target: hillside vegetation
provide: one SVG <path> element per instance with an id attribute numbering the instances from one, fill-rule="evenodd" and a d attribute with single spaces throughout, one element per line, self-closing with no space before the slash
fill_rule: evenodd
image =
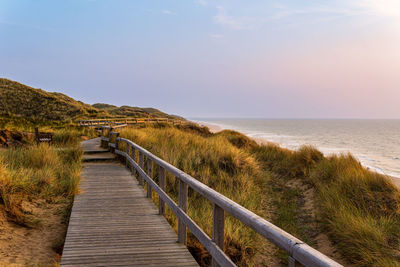
<path id="1" fill-rule="evenodd" d="M 143 108 L 127 106 L 123 106 L 119 107 L 112 105 L 101 103 L 97 103 L 92 105 L 94 107 L 100 110 L 103 110 L 107 112 L 112 115 L 119 116 L 124 116 L 138 118 L 156 117 L 161 118 L 182 119 L 184 118 L 174 115 L 170 115 L 160 111 L 160 110 L 153 108 Z"/>
<path id="2" fill-rule="evenodd" d="M 297 151 L 291 151 L 272 144 L 260 145 L 242 134 L 232 131 L 225 131 L 215 134 L 210 133 L 207 129 L 191 126 L 178 128 L 166 125 L 159 125 L 152 127 L 129 128 L 121 130 L 121 136 L 130 139 L 186 172 L 205 184 L 272 222 L 311 245 L 346 265 L 363 266 L 399 266 L 400 252 L 400 192 L 387 177 L 367 170 L 350 155 L 324 157 L 322 153 L 312 147 L 304 147 Z M 287 262 L 287 255 L 281 251 L 271 249 L 270 245 L 253 232 L 228 215 L 226 223 L 225 251 L 239 266 L 274 265 L 271 250 L 283 263 Z M 199 194 L 189 191 L 188 214 L 210 235 L 212 230 L 212 205 Z M 194 237 L 189 235 L 188 246 L 199 262 L 205 265 L 210 264 L 210 257 Z M 176 199 L 178 187 L 176 179 L 169 175 L 167 186 L 168 193 Z M 176 217 L 169 211 L 166 216 L 173 227 L 177 228 Z M 325 247 L 330 247 L 331 253 L 323 251 Z M 321 241 L 325 235 L 327 240 Z"/>
<path id="3" fill-rule="evenodd" d="M 0 79 L 0 114 L 3 115 L 13 117 L 22 117 L 27 119 L 40 120 L 68 120 L 79 117 L 102 115 L 97 109 L 91 106 L 75 100 L 67 96 L 60 93 L 51 93 L 38 89 L 33 88 L 7 79 Z"/>
<path id="4" fill-rule="evenodd" d="M 0 78 L 0 128 L 4 128 L 8 125 L 14 126 L 31 125 L 35 124 L 44 125 L 64 125 L 72 121 L 80 119 L 110 118 L 117 117 L 165 117 L 177 119 L 183 119 L 177 116 L 169 115 L 153 108 L 144 108 L 124 106 L 118 107 L 106 104 L 101 104 L 89 105 L 60 93 L 51 93 L 40 89 L 36 89 L 8 79 Z"/>

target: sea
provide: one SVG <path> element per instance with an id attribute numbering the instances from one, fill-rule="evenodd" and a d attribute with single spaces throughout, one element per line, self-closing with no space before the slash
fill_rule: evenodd
<path id="1" fill-rule="evenodd" d="M 400 179 L 400 120 L 373 120 L 351 119 L 247 119 L 197 118 L 192 121 L 218 126 L 223 129 L 231 129 L 245 134 L 250 137 L 261 138 L 278 144 L 282 147 L 295 150 L 304 145 L 311 145 L 317 148 L 326 155 L 346 153 L 350 153 L 354 156 L 366 167 L 379 173 L 392 176 Z"/>

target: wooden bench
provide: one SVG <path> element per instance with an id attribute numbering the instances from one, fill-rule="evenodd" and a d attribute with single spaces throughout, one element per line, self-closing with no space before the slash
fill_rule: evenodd
<path id="1" fill-rule="evenodd" d="M 53 135 L 54 134 L 50 133 L 39 132 L 39 128 L 37 127 L 35 127 L 35 139 L 37 144 L 39 144 L 43 142 L 52 143 L 53 139 Z"/>

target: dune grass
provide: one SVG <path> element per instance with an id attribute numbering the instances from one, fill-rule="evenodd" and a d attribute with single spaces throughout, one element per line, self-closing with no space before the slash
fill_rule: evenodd
<path id="1" fill-rule="evenodd" d="M 0 205 L 2 205 L 9 219 L 21 225 L 31 226 L 40 219 L 26 212 L 23 207 L 23 202 L 31 202 L 39 199 L 44 200 L 50 203 L 60 201 L 71 200 L 73 195 L 77 192 L 77 186 L 79 181 L 81 166 L 80 160 L 82 153 L 81 147 L 77 146 L 62 149 L 44 144 L 38 146 L 34 145 L 26 147 L 4 149 L 0 150 Z"/>
<path id="2" fill-rule="evenodd" d="M 367 170 L 350 155 L 324 157 L 322 153 L 310 146 L 303 147 L 297 151 L 287 150 L 272 144 L 266 145 L 259 145 L 244 135 L 233 131 L 224 131 L 213 135 L 207 129 L 192 126 L 178 128 L 164 125 L 150 127 L 130 128 L 121 130 L 121 136 L 130 139 L 204 183 L 254 212 L 271 220 L 280 227 L 311 245 L 314 245 L 312 231 L 320 231 L 327 234 L 346 262 L 360 266 L 399 266 L 400 192 L 387 177 Z M 225 240 L 226 252 L 239 266 L 249 266 L 256 265 L 265 252 L 261 250 L 263 241 L 256 234 L 228 216 L 226 223 L 226 236 Z M 212 208 L 209 202 L 197 194 L 189 191 L 189 203 L 188 213 L 207 233 L 211 234 Z M 315 190 L 314 200 L 316 220 L 312 222 L 302 219 L 300 207 L 305 204 L 300 201 L 303 189 L 287 186 L 293 181 L 300 181 Z M 209 256 L 201 247 L 193 236 L 189 236 L 189 247 L 205 266 L 209 262 Z M 169 194 L 176 199 L 178 184 L 174 177 L 169 177 L 167 186 Z M 166 216 L 176 229 L 176 219 L 170 211 Z M 271 210 L 274 214 L 269 218 Z"/>
<path id="3" fill-rule="evenodd" d="M 83 139 L 89 139 L 94 138 L 98 136 L 98 134 L 93 128 L 73 127 L 67 127 L 69 128 L 64 128 L 53 130 L 49 130 L 54 133 L 53 138 L 53 143 L 58 146 L 75 146 L 79 144 Z"/>
<path id="4" fill-rule="evenodd" d="M 341 156 L 334 156 L 324 159 L 313 171 L 310 176 L 310 180 L 317 188 L 321 224 L 346 258 L 356 265 L 391 266 L 400 266 L 400 192 L 385 176 L 369 171 L 361 166 L 361 164 L 350 155 Z"/>

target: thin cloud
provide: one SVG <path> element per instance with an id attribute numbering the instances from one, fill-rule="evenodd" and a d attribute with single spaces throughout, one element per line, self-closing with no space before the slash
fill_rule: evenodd
<path id="1" fill-rule="evenodd" d="M 0 24 L 3 25 L 16 27 L 20 27 L 29 29 L 34 30 L 48 32 L 56 32 L 56 30 L 52 28 L 48 27 L 39 26 L 31 24 L 27 24 L 11 22 L 2 20 L 0 20 Z"/>
<path id="2" fill-rule="evenodd" d="M 216 9 L 217 9 L 217 13 L 214 17 L 214 22 L 222 26 L 235 30 L 249 30 L 254 29 L 255 25 L 254 24 L 254 19 L 252 19 L 248 17 L 235 17 L 228 15 L 224 7 L 222 6 L 217 6 Z"/>
<path id="3" fill-rule="evenodd" d="M 352 2 L 352 6 L 367 10 L 370 13 L 377 15 L 391 17 L 396 17 L 400 18 L 400 1 L 398 0 L 360 0 Z"/>
<path id="4" fill-rule="evenodd" d="M 166 15 L 176 15 L 176 13 L 172 11 L 168 10 L 164 9 L 166 10 L 162 10 L 162 13 Z"/>
<path id="5" fill-rule="evenodd" d="M 224 38 L 224 36 L 220 34 L 209 34 L 209 38 L 210 37 L 214 39 L 220 39 Z"/>
<path id="6" fill-rule="evenodd" d="M 282 7 L 276 8 L 279 10 L 272 15 L 268 18 L 275 20 L 281 19 L 289 17 L 298 15 L 315 14 L 333 15 L 342 16 L 357 15 L 361 14 L 361 12 L 357 12 L 353 10 L 349 9 L 340 9 L 328 7 L 321 6 L 317 7 L 310 7 L 299 9 L 295 9 L 284 7 L 280 6 Z"/>
<path id="7" fill-rule="evenodd" d="M 285 5 L 278 2 L 268 8 L 264 8 L 267 13 L 263 15 L 247 16 L 234 16 L 228 13 L 224 6 L 216 6 L 217 13 L 213 18 L 214 22 L 219 25 L 234 30 L 253 30 L 258 28 L 263 25 L 272 21 L 285 19 L 298 16 L 308 16 L 310 21 L 318 22 L 336 20 L 346 17 L 367 16 L 390 17 L 400 20 L 400 0 L 356 0 L 352 1 L 344 0 L 338 0 L 325 4 L 310 4 L 309 6 L 297 7 L 290 5 Z M 206 0 L 196 0 L 197 2 Z"/>
<path id="8" fill-rule="evenodd" d="M 307 14 L 333 15 L 338 17 L 343 16 L 351 16 L 368 15 L 400 17 L 400 0 L 357 0 L 355 1 L 339 1 L 340 5 L 333 6 L 328 4 L 324 5 L 318 5 L 310 6 L 303 8 L 294 8 L 279 4 L 274 5 L 276 12 L 269 17 L 272 19 L 280 19 L 292 16 Z"/>
<path id="9" fill-rule="evenodd" d="M 196 0 L 195 2 L 199 5 L 203 6 L 207 6 L 208 4 L 209 3 L 205 0 Z"/>

